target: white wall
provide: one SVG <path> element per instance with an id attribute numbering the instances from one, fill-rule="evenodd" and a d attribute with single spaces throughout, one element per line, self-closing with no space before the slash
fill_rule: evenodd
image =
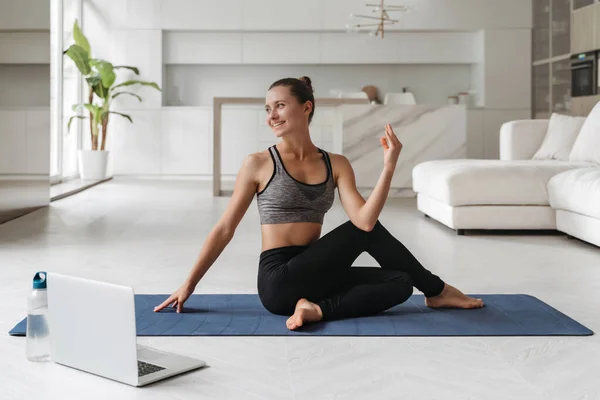
<path id="1" fill-rule="evenodd" d="M 497 109 L 530 109 L 531 105 L 531 31 L 527 29 L 517 29 L 505 30 L 485 30 L 484 48 L 485 54 L 484 60 L 485 70 L 485 107 Z"/>
<path id="2" fill-rule="evenodd" d="M 516 110 L 491 109 L 483 108 L 479 109 L 468 110 L 467 117 L 467 157 L 481 159 L 499 159 L 499 132 L 503 123 L 514 120 L 531 119 L 531 109 Z"/>
<path id="3" fill-rule="evenodd" d="M 280 78 L 289 77 L 309 76 L 313 83 L 316 97 L 336 97 L 333 91 L 360 92 L 364 85 L 373 85 L 380 88 L 379 96 L 382 101 L 387 91 L 400 92 L 404 86 L 414 93 L 419 103 L 439 105 L 445 104 L 448 96 L 469 89 L 471 68 L 467 65 L 254 65 L 250 66 L 240 65 L 169 65 L 165 70 L 165 84 L 164 88 L 165 106 L 212 106 L 213 97 L 263 97 L 271 83 Z"/>
<path id="4" fill-rule="evenodd" d="M 531 118 L 531 31 L 527 29 L 489 29 L 484 32 L 483 84 L 485 110 L 483 114 L 483 158 L 499 159 L 499 131 L 502 124 L 507 121 Z"/>
<path id="5" fill-rule="evenodd" d="M 119 80 L 138 79 L 155 82 L 161 86 L 163 81 L 162 32 L 158 30 L 117 30 L 112 32 L 112 46 L 113 48 L 111 60 L 115 65 L 130 65 L 137 66 L 140 70 L 140 76 L 136 76 L 131 70 L 123 69 L 118 71 Z M 162 96 L 159 91 L 146 87 L 142 87 L 134 90 L 143 96 L 143 103 L 130 96 L 121 96 L 117 98 L 115 104 L 118 107 L 133 108 L 151 108 L 160 107 L 162 103 Z M 130 92 L 130 87 L 126 89 Z"/>
<path id="6" fill-rule="evenodd" d="M 485 33 L 484 29 L 474 33 L 473 39 L 473 43 L 472 45 L 475 53 L 474 56 L 476 60 L 475 63 L 471 64 L 471 88 L 476 89 L 474 102 L 478 107 L 483 107 L 485 103 Z"/>
<path id="7" fill-rule="evenodd" d="M 210 1 L 188 0 L 91 0 L 90 3 L 98 4 L 112 28 L 221 31 L 343 31 L 350 13 L 360 14 L 370 13 L 363 0 L 278 0 L 228 0 Z M 398 14 L 402 23 L 390 26 L 389 30 L 435 30 L 439 31 L 511 28 L 531 28 L 532 16 L 531 0 L 412 0 L 416 6 L 415 13 L 407 15 Z"/>

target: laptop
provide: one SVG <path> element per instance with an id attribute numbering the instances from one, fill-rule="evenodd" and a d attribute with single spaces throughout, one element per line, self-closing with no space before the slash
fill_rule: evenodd
<path id="1" fill-rule="evenodd" d="M 48 273 L 47 283 L 49 323 L 51 347 L 51 358 L 53 362 L 134 386 L 143 386 L 185 372 L 200 368 L 206 365 L 205 361 L 160 351 L 144 346 L 137 345 L 134 299 L 134 292 L 131 287 L 63 275 L 56 273 Z"/>

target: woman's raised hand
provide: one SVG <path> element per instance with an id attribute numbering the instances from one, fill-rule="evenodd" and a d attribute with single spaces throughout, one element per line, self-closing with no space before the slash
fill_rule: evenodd
<path id="1" fill-rule="evenodd" d="M 403 145 L 395 134 L 390 124 L 385 124 L 385 136 L 381 137 L 380 140 L 381 144 L 384 149 L 384 168 L 388 168 L 394 171 Z"/>

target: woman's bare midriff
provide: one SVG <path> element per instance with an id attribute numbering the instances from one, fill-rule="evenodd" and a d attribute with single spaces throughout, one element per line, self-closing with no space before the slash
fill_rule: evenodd
<path id="1" fill-rule="evenodd" d="M 296 222 L 294 223 L 261 225 L 262 241 L 262 247 L 261 251 L 276 248 L 288 246 L 305 246 L 317 241 L 320 237 L 322 225 L 318 223 L 306 222 Z"/>

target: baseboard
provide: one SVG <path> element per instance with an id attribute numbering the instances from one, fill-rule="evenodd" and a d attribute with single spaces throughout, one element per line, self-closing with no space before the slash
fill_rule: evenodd
<path id="1" fill-rule="evenodd" d="M 70 196 L 83 191 L 90 188 L 102 183 L 106 182 L 112 179 L 112 177 L 103 180 L 93 181 L 79 181 L 81 185 L 76 185 L 71 189 L 67 191 L 51 197 L 50 201 L 56 201 Z M 69 185 L 73 185 L 72 181 L 70 181 Z M 60 184 L 54 185 L 59 186 Z"/>

